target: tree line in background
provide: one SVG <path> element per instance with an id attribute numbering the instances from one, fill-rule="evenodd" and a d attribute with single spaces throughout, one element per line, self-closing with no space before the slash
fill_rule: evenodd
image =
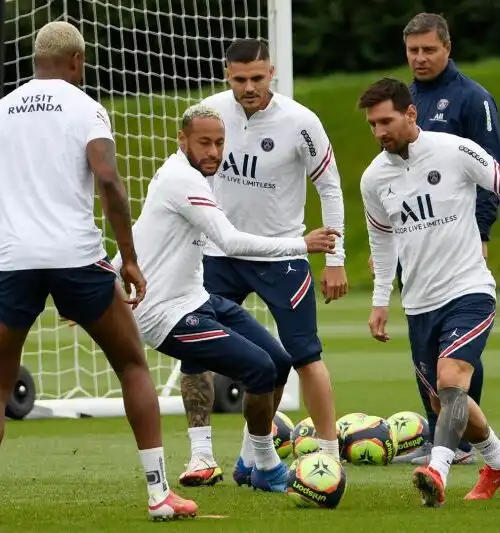
<path id="1" fill-rule="evenodd" d="M 223 77 L 223 64 L 207 59 L 219 55 L 234 37 L 261 37 L 267 34 L 266 22 L 257 20 L 257 9 L 263 14 L 267 13 L 266 0 L 239 0 L 235 2 L 216 0 L 110 0 L 103 2 L 88 0 L 46 0 L 32 12 L 33 0 L 19 0 L 6 3 L 5 46 L 5 77 L 7 92 L 20 80 L 28 79 L 32 72 L 32 33 L 50 20 L 61 19 L 65 10 L 69 21 L 80 24 L 89 45 L 88 64 L 99 64 L 100 70 L 89 68 L 87 72 L 87 85 L 98 85 L 103 89 L 121 92 L 126 85 L 127 92 L 173 90 L 177 78 L 198 77 L 203 81 Z M 404 49 L 402 43 L 402 30 L 411 17 L 423 10 L 443 13 L 449 22 L 453 41 L 453 57 L 460 61 L 470 61 L 500 54 L 500 1 L 492 0 L 375 0 L 357 3 L 350 0 L 293 0 L 294 76 L 313 76 L 341 72 L 355 72 L 389 68 L 404 63 Z M 96 26 L 93 21 L 110 22 L 107 26 Z M 172 8 L 158 13 L 158 6 Z M 253 18 L 244 22 L 245 11 Z"/>

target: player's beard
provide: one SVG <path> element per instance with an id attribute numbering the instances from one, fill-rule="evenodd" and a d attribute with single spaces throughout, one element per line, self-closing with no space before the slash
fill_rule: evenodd
<path id="1" fill-rule="evenodd" d="M 390 139 L 391 144 L 388 148 L 385 143 L 381 143 L 382 146 L 388 153 L 402 155 L 406 153 L 407 153 L 409 143 L 407 141 L 399 142 L 396 141 L 392 139 Z"/>
<path id="2" fill-rule="evenodd" d="M 273 95 L 272 90 L 268 89 L 264 92 L 255 91 L 251 93 L 245 93 L 240 97 L 239 102 L 245 110 L 256 112 L 254 111 L 265 109 L 269 103 Z M 251 108 L 249 106 L 249 99 L 253 100 Z"/>
<path id="3" fill-rule="evenodd" d="M 221 159 L 214 159 L 206 158 L 198 160 L 198 159 L 194 157 L 190 150 L 187 150 L 186 156 L 188 159 L 192 167 L 199 171 L 203 176 L 207 177 L 215 174 L 221 162 Z M 208 172 L 203 169 L 202 165 L 209 162 L 213 163 L 215 170 L 212 172 Z"/>

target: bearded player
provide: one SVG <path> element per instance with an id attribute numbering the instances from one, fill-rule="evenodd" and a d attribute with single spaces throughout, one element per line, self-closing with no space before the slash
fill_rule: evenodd
<path id="1" fill-rule="evenodd" d="M 213 179 L 213 192 L 219 205 L 233 225 L 239 230 L 267 237 L 297 237 L 303 234 L 307 176 L 320 195 L 324 225 L 343 233 L 344 223 L 343 197 L 332 147 L 320 121 L 313 112 L 291 99 L 272 91 L 270 87 L 274 72 L 267 47 L 256 39 L 242 39 L 234 42 L 227 50 L 227 79 L 232 89 L 207 98 L 204 102 L 222 115 L 226 129 L 226 143 L 222 163 Z M 339 457 L 332 389 L 329 372 L 321 358 L 322 346 L 318 337 L 314 284 L 306 254 L 291 254 L 287 257 L 267 258 L 247 256 L 229 257 L 212 243 L 204 251 L 204 280 L 207 291 L 241 304 L 249 294 L 255 293 L 265 302 L 276 322 L 280 340 L 291 357 L 300 379 L 304 402 L 314 423 L 321 450 Z M 182 368 L 181 390 L 188 419 L 191 448 L 191 461 L 179 481 L 185 485 L 212 484 L 222 473 L 213 456 L 210 419 L 214 396 L 212 373 L 184 362 Z M 342 238 L 336 240 L 336 255 L 327 255 L 321 282 L 322 291 L 327 301 L 343 297 L 347 291 Z M 255 460 L 247 429 L 245 427 L 242 449 L 234 469 L 233 478 L 239 485 L 248 484 Z"/>
<path id="2" fill-rule="evenodd" d="M 148 282 L 148 292 L 141 306 L 134 311 L 143 339 L 158 351 L 207 370 L 218 372 L 242 383 L 245 389 L 243 408 L 255 461 L 251 476 L 253 488 L 282 493 L 286 489 L 287 468 L 280 460 L 273 443 L 272 422 L 277 406 L 276 398 L 280 397 L 291 368 L 291 358 L 276 339 L 246 311 L 234 302 L 217 295 L 210 295 L 203 286 L 202 262 L 204 241 L 209 237 L 229 255 L 245 255 L 267 257 L 284 256 L 307 252 L 331 252 L 335 244 L 334 230 L 325 228 L 313 231 L 305 237 L 266 237 L 253 235 L 236 230 L 218 207 L 206 178 L 215 172 L 220 163 L 224 145 L 224 126 L 219 114 L 203 105 L 196 105 L 185 111 L 179 136 L 179 151 L 170 156 L 151 181 L 143 210 L 133 229 L 140 266 Z M 112 263 L 120 265 L 119 254 Z"/>

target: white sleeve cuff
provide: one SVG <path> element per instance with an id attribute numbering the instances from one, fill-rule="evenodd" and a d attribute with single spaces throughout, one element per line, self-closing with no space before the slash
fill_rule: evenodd
<path id="1" fill-rule="evenodd" d="M 389 306 L 391 294 L 393 289 L 393 284 L 388 282 L 378 283 L 375 280 L 373 293 L 372 304 L 375 307 L 385 307 Z"/>

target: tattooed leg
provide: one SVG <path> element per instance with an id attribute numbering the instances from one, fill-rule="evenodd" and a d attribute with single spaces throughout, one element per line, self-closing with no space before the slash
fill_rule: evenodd
<path id="1" fill-rule="evenodd" d="M 213 373 L 209 371 L 198 374 L 182 374 L 180 384 L 182 397 L 189 427 L 205 427 L 211 425 L 211 415 L 214 398 L 214 388 Z"/>

